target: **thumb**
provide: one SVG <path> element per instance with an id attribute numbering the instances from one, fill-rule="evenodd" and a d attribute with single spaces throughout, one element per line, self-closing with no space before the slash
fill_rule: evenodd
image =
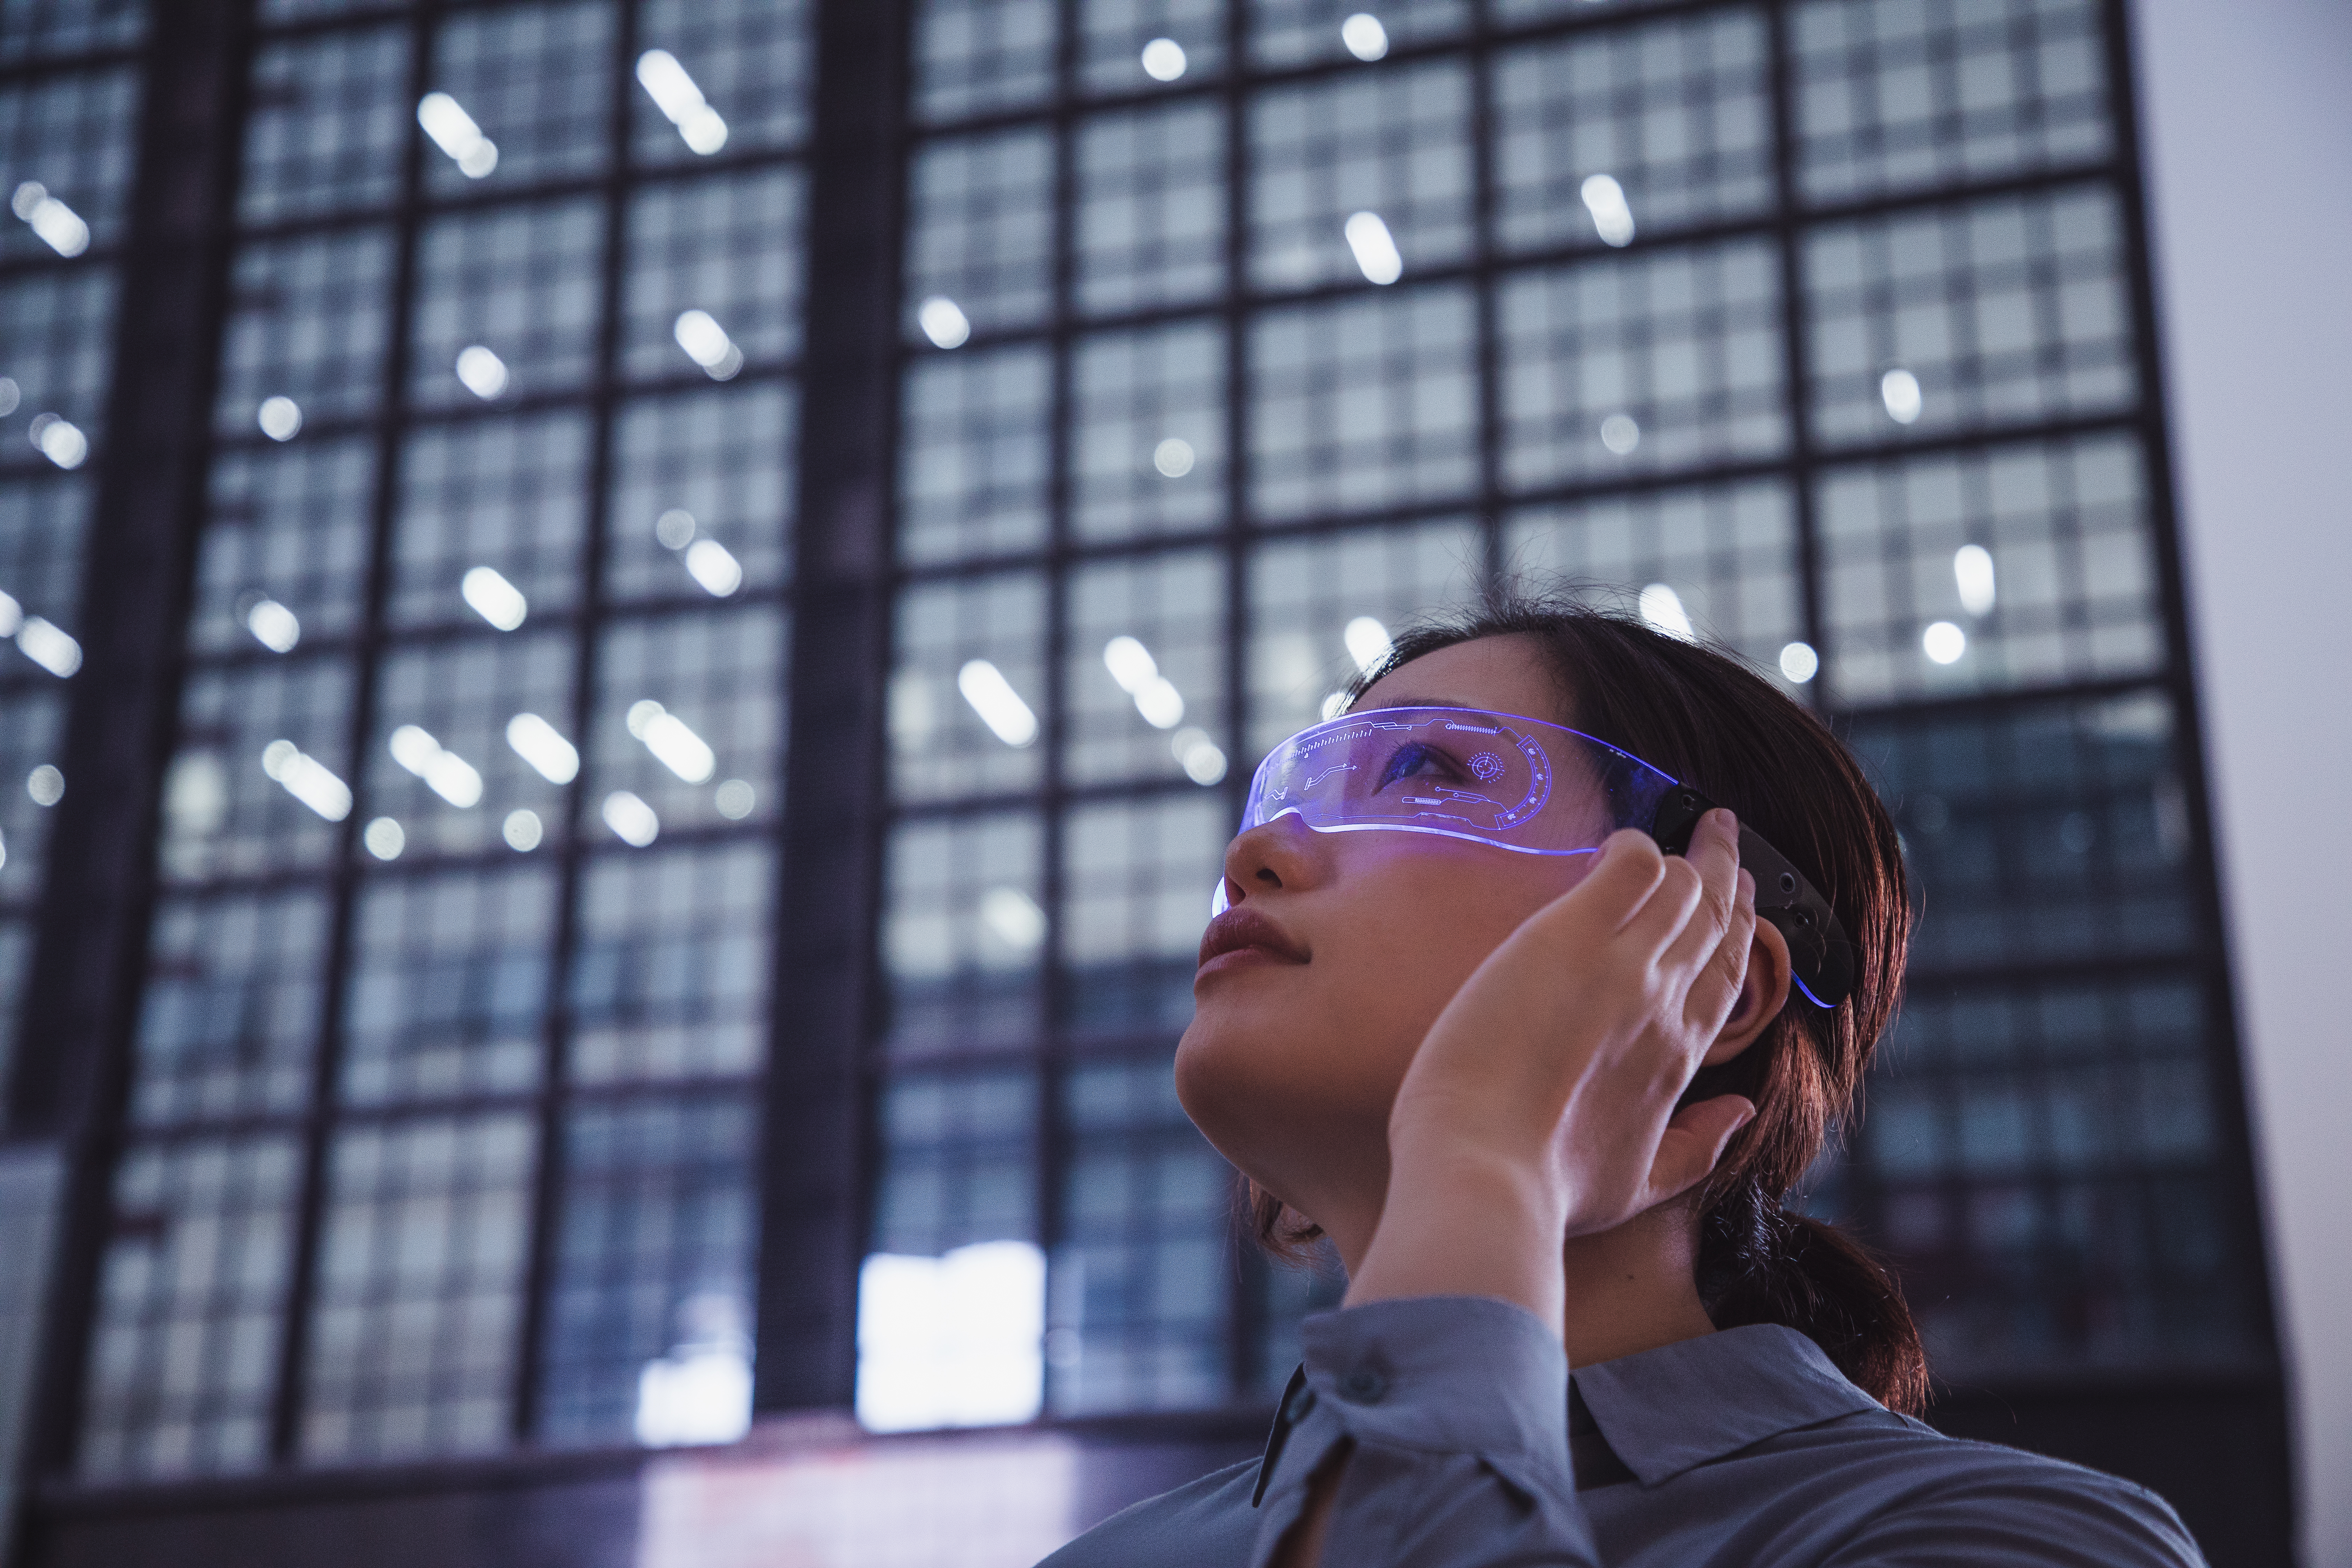
<path id="1" fill-rule="evenodd" d="M 1714 1171 L 1730 1140 L 1758 1114 L 1754 1104 L 1739 1095 L 1723 1095 L 1698 1101 L 1673 1116 L 1663 1133 L 1650 1177 L 1649 1201 L 1653 1205 L 1672 1199 L 1701 1183 Z"/>

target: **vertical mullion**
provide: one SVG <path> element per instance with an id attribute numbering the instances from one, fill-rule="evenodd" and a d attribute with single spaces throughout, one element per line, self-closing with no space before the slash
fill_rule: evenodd
<path id="1" fill-rule="evenodd" d="M 400 492 L 401 447 L 408 427 L 407 391 L 419 238 L 423 219 L 424 138 L 413 129 L 403 139 L 400 192 L 394 213 L 398 234 L 386 331 L 381 412 L 377 422 L 368 557 L 361 626 L 352 643 L 353 700 L 345 756 L 352 771 L 353 808 L 344 821 L 330 878 L 331 909 L 317 1040 L 312 1052 L 309 1102 L 304 1116 L 296 1233 L 289 1271 L 268 1446 L 273 1463 L 289 1466 L 299 1458 L 307 1358 L 320 1258 L 334 1128 L 354 910 L 360 890 L 359 831 L 366 815 L 366 745 L 375 724 L 378 681 Z M 428 91 L 440 0 L 423 0 L 413 21 L 407 103 L 415 103 Z"/>
<path id="2" fill-rule="evenodd" d="M 1059 0 L 1053 118 L 1049 379 L 1047 394 L 1047 515 L 1043 786 L 1042 888 L 1048 920 L 1042 956 L 1043 1029 L 1036 1058 L 1036 1117 L 1033 1150 L 1037 1243 L 1054 1268 L 1065 1240 L 1064 1174 L 1072 1145 L 1061 1103 L 1071 1052 L 1066 1035 L 1068 984 L 1065 964 L 1067 829 L 1065 755 L 1068 734 L 1067 665 L 1071 561 L 1069 526 L 1070 386 L 1074 352 L 1076 97 L 1079 0 Z"/>
<path id="3" fill-rule="evenodd" d="M 1815 649 L 1820 664 L 1806 693 L 1816 710 L 1829 710 L 1835 699 L 1832 658 L 1824 630 L 1822 570 L 1816 510 L 1817 460 L 1812 426 L 1807 313 L 1804 301 L 1802 200 L 1788 0 L 1771 0 L 1766 9 L 1776 197 L 1774 218 L 1781 300 L 1784 391 L 1789 424 L 1788 471 L 1795 526 L 1805 640 Z"/>
<path id="4" fill-rule="evenodd" d="M 1495 121 L 1493 101 L 1494 54 L 1486 0 L 1474 0 L 1473 34 L 1470 51 L 1471 91 L 1470 141 L 1473 166 L 1475 370 L 1479 405 L 1479 517 L 1484 552 L 1482 589 L 1490 594 L 1501 584 L 1505 567 L 1504 511 L 1501 453 L 1504 429 L 1501 403 L 1498 279 L 1496 235 Z"/>
<path id="5" fill-rule="evenodd" d="M 1251 720 L 1248 665 L 1250 635 L 1249 415 L 1248 333 L 1249 183 L 1248 114 L 1250 82 L 1246 0 L 1226 0 L 1224 110 L 1224 280 L 1220 315 L 1224 324 L 1226 489 L 1223 552 L 1226 570 L 1225 655 L 1228 773 L 1223 787 L 1229 821 L 1239 822 L 1254 763 L 1250 751 Z M 1239 1265 L 1228 1276 L 1227 1336 L 1229 1391 L 1237 1403 L 1254 1402 L 1263 1379 L 1264 1338 L 1267 1321 L 1268 1270 L 1260 1258 L 1244 1210 L 1237 1203 L 1230 1229 Z"/>
<path id="6" fill-rule="evenodd" d="M 548 967 L 548 1003 L 542 1025 L 542 1056 L 526 1272 L 517 1334 L 509 1426 L 517 1442 L 531 1442 L 541 1432 L 545 1345 L 564 1208 L 564 1153 L 572 1020 L 570 981 L 578 942 L 580 889 L 588 859 L 586 785 L 593 782 L 592 738 L 602 636 L 606 617 L 604 588 L 619 391 L 629 208 L 632 195 L 630 84 L 637 34 L 635 5 L 617 6 L 607 88 L 610 97 L 597 357 L 592 395 L 593 426 L 570 726 L 590 763 L 565 789 L 566 826 L 561 841 L 553 942 Z"/>

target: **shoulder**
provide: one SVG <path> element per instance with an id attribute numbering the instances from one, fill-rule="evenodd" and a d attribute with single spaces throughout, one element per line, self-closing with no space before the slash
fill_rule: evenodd
<path id="1" fill-rule="evenodd" d="M 2131 1481 L 2065 1461 L 1992 1443 L 1950 1437 L 1916 1420 L 1873 1410 L 1787 1434 L 1773 1447 L 1811 1458 L 1849 1503 L 1847 1537 L 1859 1560 L 1873 1562 L 2123 1564 L 2135 1568 L 2196 1568 L 2204 1561 L 2193 1539 L 2165 1500 Z"/>
<path id="2" fill-rule="evenodd" d="M 1255 1537 L 1256 1514 L 1251 1504 L 1261 1460 L 1254 1457 L 1121 1510 L 1044 1560 L 1037 1568 L 1218 1568 L 1229 1563 L 1240 1568 L 1249 1562 Z"/>

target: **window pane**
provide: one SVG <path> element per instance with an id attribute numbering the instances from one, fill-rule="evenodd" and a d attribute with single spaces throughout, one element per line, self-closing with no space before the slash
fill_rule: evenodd
<path id="1" fill-rule="evenodd" d="M 1824 544 L 1825 615 L 1834 689 L 1843 701 L 1869 702 L 2157 673 L 2167 660 L 2142 458 L 2130 437 L 2110 437 L 1996 448 L 1832 470 L 1822 479 L 1817 513 Z M 1965 637 L 1948 663 L 1930 656 L 1922 633 L 1937 621 L 1959 626 Z"/>
<path id="2" fill-rule="evenodd" d="M 561 838 L 566 814 L 566 792 L 525 761 L 508 739 L 509 722 L 520 712 L 533 713 L 562 733 L 572 729 L 575 640 L 560 630 L 504 635 L 492 632 L 392 649 L 383 658 L 378 680 L 376 722 L 364 763 L 366 812 L 398 821 L 408 855 L 505 854 L 501 831 L 510 811 L 531 811 L 551 837 Z M 419 741 L 405 731 L 422 729 L 431 741 Z M 429 763 L 420 773 L 419 747 Z"/>
<path id="3" fill-rule="evenodd" d="M 1228 771 L 1224 643 L 1228 573 L 1217 553 L 1202 551 L 1090 564 L 1073 573 L 1067 591 L 1069 654 L 1065 678 L 1067 709 L 1063 774 L 1072 784 L 1129 780 L 1215 784 Z M 1139 644 L 1150 662 L 1146 667 L 1123 642 L 1116 676 L 1109 647 L 1118 638 Z"/>
<path id="4" fill-rule="evenodd" d="M 1762 18 L 1753 12 L 1729 11 L 1523 46 L 1500 55 L 1494 74 L 1498 237 L 1512 250 L 1603 245 L 1595 208 L 1584 199 L 1584 181 L 1603 174 L 1616 182 L 1637 234 L 1649 235 L 1767 211 L 1774 196 L 1766 33 Z M 1606 243 L 1625 244 L 1628 237 L 1613 227 Z"/>
<path id="5" fill-rule="evenodd" d="M 680 62 L 725 124 L 724 152 L 737 154 L 803 142 L 807 137 L 812 7 L 805 0 L 642 0 L 637 19 L 638 48 L 664 48 Z M 642 89 L 633 82 L 628 93 L 634 121 L 632 156 L 643 163 L 695 163 L 699 155 Z"/>
<path id="6" fill-rule="evenodd" d="M 1034 787 L 1038 779 L 1040 750 L 1034 743 L 1045 711 L 1044 584 L 1035 574 L 1009 574 L 961 582 L 926 583 L 907 590 L 899 599 L 888 718 L 894 795 L 904 801 L 931 800 Z M 967 678 L 966 668 L 981 660 L 992 667 L 1011 693 L 1009 701 L 976 670 Z M 964 689 L 969 685 L 1003 728 L 993 728 Z"/>
<path id="7" fill-rule="evenodd" d="M 419 279 L 408 396 L 426 408 L 473 408 L 484 401 L 578 388 L 593 371 L 604 225 L 596 202 L 575 200 L 450 214 L 430 221 L 418 242 Z M 477 371 L 474 386 L 459 379 L 457 359 L 468 348 L 488 349 L 503 369 L 494 375 Z M 486 398 L 475 386 L 496 389 Z"/>
<path id="8" fill-rule="evenodd" d="M 1802 186 L 1812 201 L 1834 201 L 2106 159 L 2113 143 L 2099 6 L 2091 0 L 1994 0 L 1990 5 L 1891 6 L 1863 0 L 1814 0 L 1792 8 L 1790 32 Z"/>
<path id="9" fill-rule="evenodd" d="M 630 210 L 630 275 L 625 291 L 624 373 L 637 377 L 678 377 L 701 374 L 730 380 L 745 366 L 771 366 L 798 352 L 801 320 L 803 176 L 797 168 L 779 168 L 656 184 L 637 194 Z M 737 353 L 707 368 L 689 357 L 677 335 L 679 316 L 697 309 L 715 319 Z"/>
<path id="10" fill-rule="evenodd" d="M 526 613 L 566 610 L 578 601 L 592 428 L 581 414 L 558 413 L 498 416 L 423 429 L 404 444 L 401 510 L 394 546 L 394 581 L 386 613 L 393 625 L 478 627 L 485 618 L 461 594 L 467 574 L 478 566 L 490 567 L 524 597 Z"/>
<path id="11" fill-rule="evenodd" d="M 1591 261 L 1510 277 L 1501 287 L 1505 475 L 1514 489 L 1533 489 L 1563 481 L 1779 455 L 1786 447 L 1788 430 L 1777 262 L 1768 244 L 1738 240 L 1722 246 Z"/>
<path id="12" fill-rule="evenodd" d="M 1194 100 L 1161 108 L 1093 116 L 1080 124 L 1076 153 L 1079 195 L 1075 241 L 1078 304 L 1089 312 L 1113 312 L 1213 299 L 1223 288 L 1227 205 L 1224 186 L 1224 115 L 1219 103 Z"/>
<path id="13" fill-rule="evenodd" d="M 240 196 L 241 216 L 248 223 L 268 223 L 337 211 L 389 206 L 398 192 L 402 148 L 417 132 L 409 102 L 410 34 L 404 26 L 335 32 L 266 44 L 260 50 L 254 69 Z"/>
<path id="14" fill-rule="evenodd" d="M 1575 581 L 1612 590 L 1619 608 L 1633 609 L 1642 592 L 1656 583 L 1670 588 L 1696 635 L 1731 647 L 1759 670 L 1779 680 L 1780 649 L 1804 636 L 1801 576 L 1791 497 L 1783 483 L 1766 479 L 1735 487 L 1672 490 L 1549 508 L 1527 509 L 1515 514 L 1506 536 L 1505 554 L 1511 569 L 1536 584 Z"/>
<path id="15" fill-rule="evenodd" d="M 0 861 L 0 907 L 20 907 L 29 913 L 39 902 L 48 829 L 54 819 L 54 805 L 43 805 L 29 786 L 35 768 L 59 764 L 67 705 L 64 691 L 34 689 L 0 692 L 0 848 L 5 848 L 5 861 Z M 0 965 L 0 983 L 13 983 L 11 972 Z M 0 1009 L 0 1018 L 14 1016 Z"/>
<path id="16" fill-rule="evenodd" d="M 303 1456 L 315 1463 L 484 1451 L 505 1447 L 534 1140 L 530 1120 L 518 1114 L 427 1119 L 349 1129 L 336 1135 L 302 1429 Z"/>
<path id="17" fill-rule="evenodd" d="M 1081 1037 L 1141 1038 L 1170 1045 L 1191 1019 L 1198 949 L 1233 824 L 1221 795 L 1201 791 L 1171 799 L 1120 801 L 1074 808 L 1067 816 L 1062 942 L 1066 1027 Z"/>
<path id="18" fill-rule="evenodd" d="M 1250 416 L 1252 506 L 1261 519 L 1274 520 L 1451 499 L 1475 488 L 1478 470 L 1473 300 L 1465 289 L 1424 287 L 1266 311 L 1251 326 L 1250 362 L 1255 399 Z"/>
<path id="19" fill-rule="evenodd" d="M 1023 129 L 932 142 L 919 151 L 909 173 L 910 221 L 905 297 L 908 341 L 923 341 L 916 317 L 921 304 L 936 295 L 954 300 L 975 331 L 982 333 L 1041 321 L 1050 311 L 1051 260 L 1055 231 L 1051 205 L 1054 167 L 1054 137 L 1046 129 Z"/>
<path id="20" fill-rule="evenodd" d="M 1224 68 L 1225 0 L 1080 0 L 1079 89 L 1087 93 L 1121 93 L 1151 91 L 1159 80 L 1143 68 L 1141 53 L 1147 44 L 1164 37 L 1177 44 L 1183 52 L 1182 81 L 1194 81 L 1217 75 Z"/>
<path id="21" fill-rule="evenodd" d="M 612 792 L 626 790 L 650 808 L 661 832 L 712 831 L 746 817 L 772 822 L 781 804 L 785 625 L 782 610 L 772 605 L 747 605 L 730 609 L 673 614 L 617 622 L 604 631 L 599 655 L 599 687 L 591 734 L 581 749 L 588 759 L 584 830 L 593 843 L 613 843 Z"/>
<path id="22" fill-rule="evenodd" d="M 1227 511 L 1226 338 L 1217 323 L 1194 322 L 1130 332 L 1099 334 L 1080 340 L 1074 356 L 1071 449 L 1072 531 L 1084 539 L 1118 539 L 1159 533 L 1198 532 L 1221 524 Z"/>
<path id="23" fill-rule="evenodd" d="M 1350 622 L 1370 616 L 1391 634 L 1426 616 L 1474 603 L 1485 576 L 1485 548 L 1478 529 L 1465 521 L 1452 520 L 1413 526 L 1365 530 L 1261 545 L 1251 558 L 1249 679 L 1251 730 L 1242 765 L 1249 767 L 1288 735 L 1324 718 L 1323 704 L 1359 673 L 1344 636 Z"/>
<path id="24" fill-rule="evenodd" d="M 389 230 L 364 229 L 326 237 L 244 247 L 237 255 L 233 285 L 235 306 L 224 347 L 215 426 L 225 435 L 256 437 L 259 406 L 269 397 L 290 398 L 299 408 L 301 427 L 362 417 L 379 404 L 383 391 L 386 289 L 394 267 L 394 237 Z"/>
<path id="25" fill-rule="evenodd" d="M 2105 187 L 2087 187 L 1898 216 L 1816 230 L 1806 241 L 1805 286 L 1811 312 L 1814 418 L 1822 439 L 1839 445 L 2129 408 L 2138 395 L 2116 200 Z M 1913 378 L 1907 390 L 1889 384 L 1896 372 Z"/>
<path id="26" fill-rule="evenodd" d="M 1035 1239 L 1035 1184 L 1032 1167 L 1037 1094 L 1034 1071 L 1001 1068 L 951 1074 L 902 1074 L 882 1091 L 880 1111 L 884 1172 L 875 1212 L 872 1251 L 933 1258 L 959 1247 L 995 1239 Z"/>
<path id="27" fill-rule="evenodd" d="M 576 0 L 571 4 L 512 6 L 457 15 L 441 23 L 434 45 L 431 88 L 453 96 L 497 147 L 496 169 L 482 181 L 468 177 L 452 158 L 429 146 L 425 154 L 427 189 L 447 196 L 488 187 L 503 191 L 593 171 L 603 163 L 608 148 L 614 7 L 604 0 Z"/>
<path id="28" fill-rule="evenodd" d="M 774 853 L 766 841 L 740 839 L 643 852 L 615 846 L 593 857 L 582 879 L 578 934 L 570 983 L 572 1030 L 569 1067 L 576 1083 L 664 1080 L 750 1073 L 765 1059 L 772 953 L 768 931 L 774 890 Z"/>
<path id="29" fill-rule="evenodd" d="M 604 590 L 608 600 L 695 599 L 738 582 L 741 590 L 756 594 L 779 588 L 789 566 L 798 398 L 792 384 L 712 387 L 628 402 L 616 417 Z M 707 539 L 727 553 L 722 557 L 694 554 L 695 546 Z M 683 510 L 688 521 L 668 516 Z"/>
<path id="30" fill-rule="evenodd" d="M 914 44 L 914 107 L 917 119 L 938 121 L 1036 103 L 1052 94 L 1055 79 L 1058 0 L 920 0 L 916 8 Z"/>
<path id="31" fill-rule="evenodd" d="M 291 774 L 311 798 L 307 802 L 270 773 L 269 747 L 283 740 L 348 791 L 356 777 L 349 751 L 352 668 L 342 658 L 278 658 L 256 650 L 268 663 L 213 667 L 190 675 L 181 700 L 179 744 L 164 785 L 161 859 L 165 877 L 184 881 L 327 868 L 336 858 L 349 805 L 334 814 L 339 800 L 331 783 Z"/>
<path id="32" fill-rule="evenodd" d="M 297 642 L 348 637 L 358 628 L 374 501 L 373 443 L 363 439 L 320 439 L 221 452 L 212 467 L 210 503 L 199 547 L 197 601 L 190 624 L 190 644 L 206 653 L 247 655 L 267 647 L 253 631 L 253 613 L 265 598 L 295 616 L 291 629 L 264 618 L 259 624 L 281 643 L 290 630 Z"/>
<path id="33" fill-rule="evenodd" d="M 1472 248 L 1472 163 L 1469 138 L 1470 79 L 1463 61 L 1444 60 L 1329 78 L 1299 87 L 1268 90 L 1254 99 L 1250 115 L 1251 282 L 1259 288 L 1293 289 L 1365 279 L 1345 231 L 1353 214 L 1370 210 L 1383 221 L 1406 273 L 1462 259 Z"/>
<path id="34" fill-rule="evenodd" d="M 922 357 L 908 367 L 903 383 L 899 467 L 899 549 L 902 559 L 918 563 L 957 559 L 1039 544 L 1045 538 L 1048 446 L 1045 416 L 1049 371 L 1044 351 L 1024 347 Z"/>
<path id="35" fill-rule="evenodd" d="M 123 237 L 123 210 L 131 184 L 133 145 L 116 129 L 136 119 L 137 77 L 128 70 L 52 75 L 0 89 L 0 170 L 5 170 L 12 193 L 22 180 L 35 180 L 89 226 L 88 244 L 103 251 L 120 245 Z M 53 258 L 57 253 L 26 224 L 0 225 L 0 259 Z M 5 30 L 14 34 L 24 23 L 12 14 Z"/>
<path id="36" fill-rule="evenodd" d="M 289 890 L 168 898 L 153 922 L 138 1037 L 138 1067 L 132 1117 L 141 1124 L 152 1125 L 299 1111 L 310 1094 L 312 1060 L 317 1049 L 330 911 L 321 889 L 299 888 Z"/>
<path id="37" fill-rule="evenodd" d="M 1346 58 L 1348 54 L 1341 38 L 1341 22 L 1362 7 L 1360 0 L 1247 0 L 1253 63 L 1262 68 L 1281 68 L 1317 60 Z M 1413 4 L 1386 7 L 1380 13 L 1391 47 L 1459 34 L 1467 28 L 1470 20 L 1468 0 L 1413 0 Z"/>
<path id="38" fill-rule="evenodd" d="M 1024 812 L 904 821 L 892 827 L 887 855 L 887 910 L 881 940 L 890 999 L 886 1037 L 889 1049 L 908 1054 L 1035 1046 L 1042 1029 L 1042 1000 L 1038 982 L 1048 931 L 1043 880 L 1043 832 L 1037 816 Z"/>
<path id="39" fill-rule="evenodd" d="M 255 1468 L 265 1460 L 292 1237 L 300 1151 L 293 1137 L 278 1135 L 136 1145 L 116 1170 L 112 1234 L 107 1238 L 89 1379 L 85 1391 L 79 1469 L 87 1478 L 152 1479 Z"/>

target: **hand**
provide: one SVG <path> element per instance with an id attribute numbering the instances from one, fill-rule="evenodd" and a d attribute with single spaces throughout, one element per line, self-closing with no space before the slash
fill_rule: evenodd
<path id="1" fill-rule="evenodd" d="M 1559 1249 L 1565 1237 L 1606 1230 L 1697 1185 L 1754 1110 L 1743 1098 L 1720 1096 L 1675 1114 L 1673 1107 L 1720 1035 L 1740 994 L 1756 924 L 1753 879 L 1738 868 L 1736 820 L 1719 809 L 1701 822 L 1685 858 L 1665 858 L 1647 836 L 1629 829 L 1611 837 L 1584 880 L 1525 921 L 1472 974 L 1433 1026 L 1406 1075 L 1390 1120 L 1391 1178 L 1387 1206 L 1348 1298 L 1352 1302 L 1407 1295 L 1481 1293 L 1519 1302 L 1557 1327 L 1564 1291 Z"/>

